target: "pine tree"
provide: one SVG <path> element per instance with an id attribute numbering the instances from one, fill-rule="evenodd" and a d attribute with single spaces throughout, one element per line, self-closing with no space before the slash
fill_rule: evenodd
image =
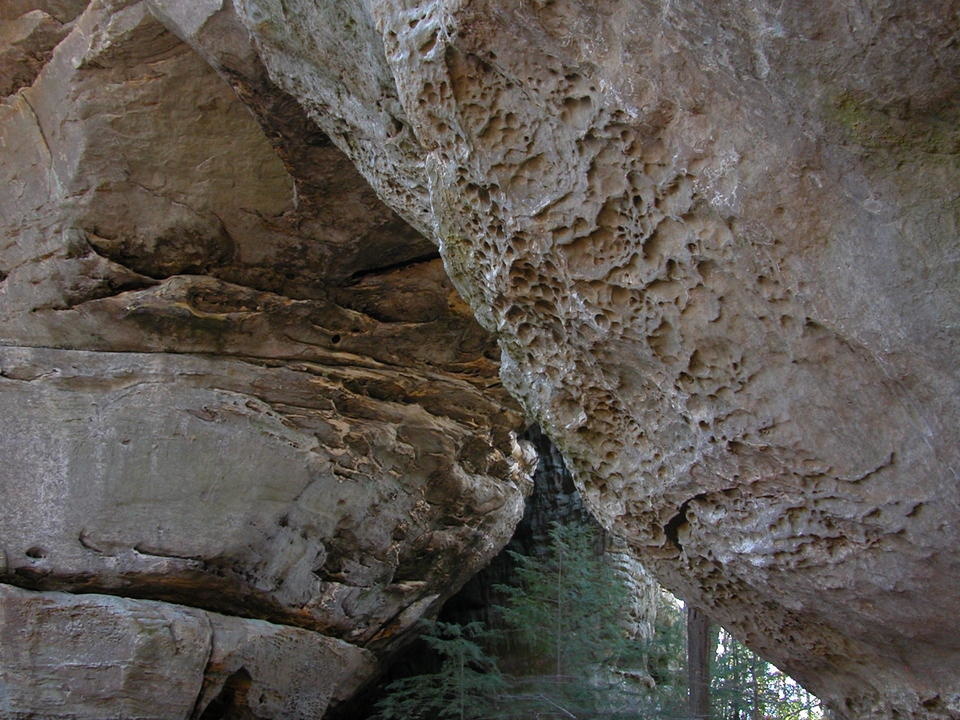
<path id="1" fill-rule="evenodd" d="M 768 718 L 775 720 L 812 720 L 822 717 L 819 701 L 794 681 L 745 647 L 725 631 L 720 630 L 715 663 L 712 690 L 713 717 L 717 720 L 761 720 Z"/>
<path id="2" fill-rule="evenodd" d="M 646 644 L 633 641 L 626 630 L 627 587 L 619 573 L 599 552 L 597 536 L 585 526 L 553 526 L 546 554 L 531 557 L 515 555 L 517 583 L 497 588 L 506 599 L 499 611 L 513 641 L 509 650 L 513 675 L 505 678 L 482 646 L 489 643 L 491 634 L 477 621 L 464 626 L 440 622 L 430 623 L 424 639 L 440 658 L 438 671 L 401 680 L 388 685 L 389 695 L 377 704 L 378 720 L 616 720 L 646 718 L 659 720 L 690 719 L 684 707 L 688 688 L 684 678 L 687 639 L 680 603 L 663 592 L 655 638 Z M 711 679 L 712 716 L 717 720 L 816 720 L 822 717 L 818 702 L 801 687 L 718 629 L 719 641 L 712 633 L 707 648 L 715 669 Z M 646 666 L 656 686 L 653 692 L 640 681 L 632 668 Z"/>
<path id="3" fill-rule="evenodd" d="M 440 667 L 436 672 L 400 679 L 387 686 L 387 694 L 377 705 L 377 717 L 383 720 L 432 720 L 436 718 L 455 720 L 485 720 L 495 717 L 496 699 L 504 693 L 506 687 L 493 658 L 487 655 L 478 643 L 487 633 L 480 622 L 463 625 L 436 621 L 427 624 L 427 630 L 422 638 L 436 653 L 440 661 Z"/>
<path id="4" fill-rule="evenodd" d="M 683 609 L 679 602 L 662 588 L 659 593 L 653 637 L 645 645 L 645 662 L 655 687 L 653 698 L 656 704 L 655 712 L 648 714 L 652 718 L 677 718 L 686 717 L 688 708 L 686 665 L 686 629 Z"/>
<path id="5" fill-rule="evenodd" d="M 513 707 L 524 704 L 536 709 L 539 717 L 586 718 L 631 716 L 641 698 L 640 688 L 633 687 L 619 670 L 637 665 L 642 648 L 628 636 L 625 613 L 628 603 L 627 586 L 617 571 L 598 551 L 598 539 L 591 529 L 582 525 L 562 526 L 554 523 L 549 534 L 549 546 L 545 556 L 524 556 L 514 553 L 516 585 L 496 587 L 506 598 L 499 610 L 503 621 L 518 641 L 519 649 L 529 660 L 526 672 L 513 680 Z"/>

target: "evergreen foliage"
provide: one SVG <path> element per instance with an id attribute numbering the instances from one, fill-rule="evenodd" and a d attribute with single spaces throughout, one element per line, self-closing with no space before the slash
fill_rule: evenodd
<path id="1" fill-rule="evenodd" d="M 538 658 L 537 667 L 543 673 L 561 677 L 593 671 L 600 667 L 615 665 L 630 651 L 632 644 L 626 632 L 623 610 L 628 604 L 627 590 L 622 578 L 596 551 L 598 541 L 594 532 L 582 525 L 562 526 L 554 524 L 550 531 L 550 543 L 545 556 L 525 556 L 514 553 L 516 584 L 496 587 L 505 597 L 505 602 L 498 609 L 504 623 L 534 658 Z"/>
<path id="2" fill-rule="evenodd" d="M 680 604 L 666 592 L 661 593 L 655 635 L 652 641 L 641 642 L 631 638 L 624 608 L 629 607 L 627 586 L 615 567 L 605 560 L 594 532 L 581 525 L 553 526 L 546 554 L 531 557 L 514 554 L 516 583 L 497 587 L 505 600 L 499 610 L 506 632 L 497 634 L 499 648 L 507 647 L 511 675 L 502 675 L 495 660 L 488 652 L 494 635 L 477 622 L 465 625 L 431 622 L 423 639 L 438 654 L 438 671 L 396 681 L 387 686 L 388 695 L 376 705 L 379 720 L 686 720 L 686 628 Z M 788 677 L 746 649 L 721 629 L 712 641 L 711 720 L 819 720 L 822 716 L 818 701 Z"/>
<path id="3" fill-rule="evenodd" d="M 721 628 L 715 626 L 711 654 L 711 720 L 821 720 L 824 716 L 819 700 L 788 676 L 741 644 Z M 664 591 L 661 596 L 655 639 L 651 645 L 650 672 L 659 687 L 665 688 L 675 683 L 673 701 L 666 704 L 670 709 L 664 714 L 654 717 L 685 717 L 683 711 L 686 689 L 684 620 L 678 601 Z"/>
<path id="4" fill-rule="evenodd" d="M 653 638 L 645 644 L 646 667 L 655 688 L 656 713 L 650 715 L 650 719 L 685 718 L 687 709 L 686 641 L 683 612 L 678 602 L 671 595 L 661 590 L 658 595 L 658 603 Z"/>
<path id="5" fill-rule="evenodd" d="M 507 689 L 494 661 L 477 642 L 487 634 L 481 623 L 476 622 L 463 625 L 436 621 L 428 624 L 423 639 L 440 657 L 440 667 L 436 672 L 400 679 L 387 686 L 388 695 L 377 704 L 378 717 L 384 720 L 432 720 L 436 718 L 456 720 L 482 720 L 495 717 L 495 701 Z"/>
<path id="6" fill-rule="evenodd" d="M 786 675 L 752 652 L 724 631 L 720 629 L 713 677 L 712 694 L 712 720 L 813 720 L 822 717 L 819 701 Z"/>
<path id="7" fill-rule="evenodd" d="M 562 526 L 554 523 L 549 534 L 549 544 L 545 555 L 532 557 L 514 554 L 516 584 L 496 587 L 506 598 L 499 612 L 505 625 L 518 641 L 521 656 L 529 659 L 525 672 L 512 678 L 511 706 L 516 712 L 526 707 L 532 714 L 512 716 L 551 718 L 603 718 L 636 717 L 636 709 L 648 694 L 638 679 L 638 673 L 643 676 L 643 647 L 631 638 L 624 608 L 629 606 L 628 590 L 623 578 L 598 550 L 599 540 L 591 529 L 582 525 Z"/>

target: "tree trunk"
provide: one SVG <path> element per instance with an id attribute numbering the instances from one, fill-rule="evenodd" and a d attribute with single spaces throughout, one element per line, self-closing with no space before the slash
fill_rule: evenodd
<path id="1" fill-rule="evenodd" d="M 709 695 L 710 675 L 709 638 L 710 620 L 703 612 L 687 603 L 686 608 L 687 630 L 687 649 L 690 716 L 696 720 L 710 720 L 710 702 Z"/>
<path id="2" fill-rule="evenodd" d="M 765 708 L 760 695 L 760 679 L 762 670 L 760 666 L 761 662 L 759 658 L 755 655 L 751 657 L 751 663 L 752 699 L 753 705 L 752 720 L 763 720 Z"/>

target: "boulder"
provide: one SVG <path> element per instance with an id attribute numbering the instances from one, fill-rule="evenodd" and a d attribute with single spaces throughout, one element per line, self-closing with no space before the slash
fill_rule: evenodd
<path id="1" fill-rule="evenodd" d="M 376 664 L 372 652 L 302 629 L 257 620 L 230 617 L 179 605 L 107 595 L 28 591 L 0 584 L 0 634 L 5 648 L 0 668 L 0 711 L 5 719 L 67 717 L 80 720 L 121 717 L 139 720 L 185 720 L 226 717 L 316 718 L 321 715 L 331 700 L 344 699 Z"/>

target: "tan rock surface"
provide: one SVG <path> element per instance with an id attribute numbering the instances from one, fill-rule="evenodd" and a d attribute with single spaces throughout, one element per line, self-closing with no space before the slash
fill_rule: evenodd
<path id="1" fill-rule="evenodd" d="M 389 202 L 438 241 L 447 269 L 485 326 L 500 335 L 503 380 L 552 435 L 576 469 L 588 502 L 608 526 L 624 533 L 662 579 L 827 699 L 841 717 L 947 718 L 960 713 L 960 646 L 957 641 L 958 528 L 957 228 L 959 55 L 957 3 L 883 0 L 806 6 L 767 2 L 711 3 L 411 1 L 316 3 L 237 0 L 238 12 L 275 81 L 297 97 Z"/>
<path id="2" fill-rule="evenodd" d="M 178 663 L 176 648 L 141 648 L 139 610 L 123 610 L 116 655 L 104 655 L 105 674 L 154 665 L 157 678 L 173 678 L 167 697 L 160 679 L 143 688 L 118 681 L 98 690 L 80 665 L 64 662 L 56 682 L 81 688 L 63 700 L 45 700 L 49 676 L 31 678 L 15 656 L 0 655 L 0 697 L 12 697 L 23 717 L 180 717 L 207 703 L 267 718 L 315 718 L 377 673 L 376 654 L 390 652 L 422 615 L 433 611 L 508 540 L 521 513 L 532 458 L 514 439 L 522 415 L 499 383 L 494 342 L 453 290 L 434 247 L 385 205 L 290 97 L 267 85 L 237 89 L 275 123 L 262 128 L 223 78 L 138 2 L 93 2 L 79 17 L 47 6 L 66 34 L 0 106 L 0 219 L 0 414 L 4 421 L 0 473 L 0 582 L 47 592 L 56 606 L 76 602 L 54 590 L 165 600 L 171 628 L 194 625 L 211 610 L 236 617 L 183 639 L 196 661 Z M 335 645 L 365 659 L 317 684 L 294 677 Z M 46 600 L 17 604 L 17 618 L 32 618 L 31 648 L 59 642 L 60 620 L 42 621 Z M 95 647 L 111 642 L 112 610 L 83 612 L 82 624 Z M 41 11 L 26 4 L 4 8 L 22 24 Z M 9 614 L 3 625 L 13 644 L 25 642 Z"/>
<path id="3" fill-rule="evenodd" d="M 624 534 L 662 580 L 828 700 L 840 718 L 951 718 L 960 713 L 958 614 L 958 272 L 958 13 L 954 0 L 802 4 L 522 0 L 150 1 L 92 3 L 33 82 L 0 107 L 3 148 L 24 148 L 16 164 L 4 164 L 0 213 L 9 226 L 0 255 L 3 343 L 78 350 L 210 353 L 230 362 L 288 363 L 415 369 L 424 388 L 440 374 L 471 390 L 442 407 L 487 407 L 479 392 L 496 386 L 488 344 L 436 273 L 431 247 L 381 206 L 326 140 L 348 155 L 381 198 L 439 246 L 445 267 L 483 325 L 499 335 L 503 380 L 564 450 L 588 503 L 605 525 Z M 509 420 L 470 413 L 450 437 L 467 476 L 498 477 L 510 463 Z M 350 390 L 391 404 L 398 390 L 390 379 L 351 379 Z M 15 368 L 62 368 L 62 361 L 16 353 Z M 231 85 L 265 130 L 260 133 L 201 59 Z M 375 457 L 382 444 L 364 439 L 357 457 Z M 130 107 L 163 109 L 162 126 Z M 428 293 L 409 272 L 436 278 Z"/>

